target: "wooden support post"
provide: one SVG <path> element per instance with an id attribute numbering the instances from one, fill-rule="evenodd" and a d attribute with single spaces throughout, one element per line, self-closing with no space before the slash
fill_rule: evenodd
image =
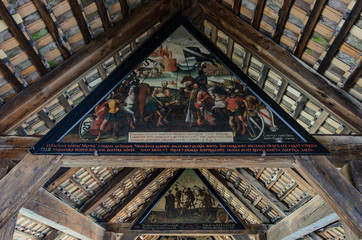
<path id="1" fill-rule="evenodd" d="M 326 0 L 317 0 L 319 1 L 315 1 L 312 7 L 312 9 L 309 13 L 309 16 L 307 21 L 302 31 L 296 44 L 294 54 L 299 58 L 301 57 L 303 53 L 311 35 L 318 21 L 323 9 L 326 2 Z"/>
<path id="2" fill-rule="evenodd" d="M 35 220 L 46 225 L 66 233 L 77 238 L 89 240 L 102 240 L 104 235 L 104 229 L 87 217 L 79 213 L 74 209 L 54 196 L 54 195 L 41 188 L 24 206 L 20 211 L 21 214 L 27 217 Z"/>
<path id="3" fill-rule="evenodd" d="M 105 30 L 108 30 L 112 25 L 112 24 L 109 19 L 107 9 L 105 5 L 103 0 L 95 0 L 97 8 L 98 8 L 98 12 L 102 22 Z"/>
<path id="4" fill-rule="evenodd" d="M 323 77 L 309 69 L 306 65 L 296 59 L 285 50 L 273 41 L 257 31 L 247 23 L 237 17 L 229 10 L 214 0 L 197 0 L 204 12 L 206 19 L 213 24 L 236 42 L 240 44 L 254 56 L 263 60 L 266 64 L 280 72 L 282 76 L 308 96 L 328 110 L 358 133 L 362 133 L 362 104 L 354 99 L 349 94 L 335 86 L 328 83 Z"/>
<path id="5" fill-rule="evenodd" d="M 325 156 L 316 157 L 296 157 L 296 168 L 311 185 L 331 207 L 339 216 L 344 223 L 359 237 L 362 237 L 362 214 L 361 216 L 362 208 L 362 194 L 357 191 L 328 160 Z"/>
<path id="6" fill-rule="evenodd" d="M 295 211 L 288 216 L 283 219 L 276 224 L 267 231 L 267 240 L 288 240 L 297 239 L 318 229 L 328 225 L 338 220 L 339 218 L 338 216 L 318 194 L 311 200 Z"/>
<path id="7" fill-rule="evenodd" d="M 1 59 L 0 61 L 0 72 L 3 74 L 5 78 L 14 89 L 18 92 L 22 91 L 25 87 L 22 84 L 15 76 L 8 67 Z"/>
<path id="8" fill-rule="evenodd" d="M 252 24 L 253 27 L 258 30 L 262 19 L 263 14 L 266 1 L 267 0 L 258 0 L 256 5 L 255 8 L 254 15 L 253 19 Z"/>
<path id="9" fill-rule="evenodd" d="M 68 59 L 60 66 L 55 69 L 38 81 L 25 89 L 1 107 L 0 116 L 0 133 L 10 132 L 20 124 L 28 117 L 36 112 L 50 100 L 59 95 L 66 87 L 75 82 L 75 80 L 106 57 L 114 53 L 115 49 L 119 49 L 128 44 L 132 39 L 132 37 L 140 35 L 148 29 L 154 26 L 161 16 L 165 16 L 173 13 L 169 8 L 170 2 L 166 0 L 150 0 L 147 4 L 138 9 L 139 16 L 131 16 L 117 24 L 97 38 L 93 43 L 85 46 L 75 54 Z M 78 4 L 76 0 L 70 0 L 70 2 L 74 1 Z M 78 16 L 82 17 L 81 12 Z"/>
<path id="10" fill-rule="evenodd" d="M 355 22 L 359 17 L 362 10 L 362 2 L 357 0 L 354 6 L 341 28 L 336 35 L 332 43 L 328 48 L 328 50 L 317 70 L 318 72 L 322 74 L 326 71 L 335 55 L 343 42 L 350 31 Z"/>
<path id="11" fill-rule="evenodd" d="M 211 31 L 211 35 L 210 40 L 214 43 L 216 44 L 217 40 L 217 35 L 218 29 L 213 25 L 212 24 Z"/>
<path id="12" fill-rule="evenodd" d="M 91 42 L 92 40 L 92 36 L 89 29 L 88 25 L 84 17 L 78 2 L 77 0 L 70 0 L 67 2 L 69 2 L 71 9 L 79 27 L 83 37 L 84 41 L 86 44 Z"/>
<path id="13" fill-rule="evenodd" d="M 48 114 L 47 114 L 42 110 L 41 109 L 38 113 L 39 118 L 44 121 L 45 125 L 49 128 L 51 129 L 51 128 L 55 126 L 55 123 L 49 118 Z"/>
<path id="14" fill-rule="evenodd" d="M 281 8 L 278 15 L 279 15 L 277 21 L 276 26 L 272 34 L 272 39 L 277 43 L 279 43 L 285 24 L 287 21 L 291 7 L 292 7 L 293 3 L 294 0 L 284 0 Z"/>
<path id="15" fill-rule="evenodd" d="M 91 212 L 119 187 L 122 186 L 127 179 L 132 176 L 138 171 L 137 169 L 129 168 L 125 168 L 121 171 L 111 180 L 98 192 L 91 198 L 87 201 L 84 204 L 80 209 L 81 212 L 85 214 L 89 214 Z"/>
<path id="16" fill-rule="evenodd" d="M 250 52 L 245 50 L 245 54 L 243 59 L 243 63 L 242 70 L 245 74 L 247 74 L 251 58 L 251 56 L 252 56 Z"/>
<path id="17" fill-rule="evenodd" d="M 70 58 L 71 54 L 71 53 L 67 47 L 64 43 L 64 41 L 61 37 L 57 27 L 56 26 L 49 12 L 44 4 L 41 0 L 34 0 L 33 2 L 42 18 L 42 19 L 46 25 L 46 26 L 54 40 L 56 44 L 64 59 Z"/>
<path id="18" fill-rule="evenodd" d="M 6 8 L 5 4 L 1 1 L 0 2 L 0 14 L 3 20 L 11 32 L 20 44 L 27 54 L 32 62 L 36 67 L 39 72 L 44 75 L 46 74 L 48 70 L 42 61 L 38 54 L 31 45 L 28 40 L 24 34 L 20 29 L 18 25 Z"/>
<path id="19" fill-rule="evenodd" d="M 3 178 L 0 181 L 0 187 L 2 194 L 0 194 L 0 228 L 2 228 L 19 210 L 38 190 L 46 181 L 49 178 L 61 167 L 61 156 L 37 156 L 29 154 Z"/>

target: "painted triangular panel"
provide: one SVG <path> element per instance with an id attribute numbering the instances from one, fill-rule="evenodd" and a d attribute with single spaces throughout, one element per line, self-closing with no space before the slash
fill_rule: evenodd
<path id="1" fill-rule="evenodd" d="M 70 113 L 30 150 L 36 154 L 95 154 L 122 154 L 213 155 L 240 154 L 244 155 L 311 154 L 324 154 L 329 152 L 322 146 L 286 113 L 215 46 L 203 35 L 181 16 L 177 15 L 166 24 L 131 55 Z"/>
<path id="2" fill-rule="evenodd" d="M 222 230 L 245 229 L 245 227 L 210 185 L 201 173 L 197 170 L 188 169 L 186 170 L 181 170 L 155 199 L 141 216 L 137 220 L 131 229 L 138 230 L 192 230 Z"/>

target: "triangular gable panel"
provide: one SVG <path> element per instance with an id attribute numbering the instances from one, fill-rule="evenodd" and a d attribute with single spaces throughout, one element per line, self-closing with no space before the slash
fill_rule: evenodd
<path id="1" fill-rule="evenodd" d="M 135 222 L 131 229 L 136 230 L 200 230 L 226 230 L 245 229 L 245 227 L 222 199 L 209 184 L 199 170 L 186 169 L 178 172 L 172 180 L 156 198 L 139 218 Z"/>
<path id="2" fill-rule="evenodd" d="M 293 119 L 202 34 L 181 16 L 177 15 L 167 23 L 130 56 L 72 111 L 30 150 L 36 154 L 100 154 L 126 154 L 207 155 L 233 155 L 237 154 L 245 155 L 312 154 L 323 154 L 328 152 Z"/>

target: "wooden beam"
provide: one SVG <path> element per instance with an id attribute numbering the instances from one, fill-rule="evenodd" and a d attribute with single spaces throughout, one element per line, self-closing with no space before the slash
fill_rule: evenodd
<path id="1" fill-rule="evenodd" d="M 133 37 L 139 36 L 148 29 L 154 26 L 161 16 L 166 16 L 174 12 L 169 10 L 170 2 L 166 0 L 150 0 L 148 3 L 138 9 L 138 14 L 135 14 L 115 25 L 90 44 L 85 46 L 55 69 L 35 83 L 25 89 L 0 108 L 0 133 L 7 133 L 13 130 L 27 118 L 43 107 L 49 100 L 53 99 L 62 93 L 66 87 L 74 83 L 76 79 L 93 67 L 106 57 L 114 53 L 116 49 L 119 49 L 129 44 Z"/>
<path id="2" fill-rule="evenodd" d="M 67 1 L 69 2 L 71 9 L 79 27 L 83 37 L 85 43 L 87 44 L 91 42 L 92 40 L 92 36 L 89 29 L 88 25 L 83 15 L 83 13 L 81 9 L 77 0 L 71 0 Z"/>
<path id="3" fill-rule="evenodd" d="M 119 0 L 121 8 L 122 16 L 124 18 L 129 16 L 128 7 L 127 0 Z"/>
<path id="4" fill-rule="evenodd" d="M 269 205 L 275 210 L 276 210 L 281 217 L 285 217 L 286 216 L 285 212 L 289 209 L 281 202 L 268 190 L 256 179 L 249 174 L 246 170 L 241 168 L 237 168 L 235 172 L 237 173 L 239 177 L 249 185 L 252 186 L 253 190 L 258 194 L 263 197 L 264 201 Z"/>
<path id="5" fill-rule="evenodd" d="M 288 240 L 297 239 L 314 231 L 330 224 L 340 219 L 338 216 L 318 194 L 311 200 L 295 211 L 288 216 L 283 219 L 276 224 L 267 231 L 267 240 Z"/>
<path id="6" fill-rule="evenodd" d="M 292 7 L 294 0 L 284 0 L 281 8 L 278 14 L 278 18 L 275 29 L 274 30 L 272 34 L 272 39 L 277 43 L 279 43 L 280 38 L 282 35 L 285 24 L 287 21 L 291 7 Z"/>
<path id="7" fill-rule="evenodd" d="M 61 167 L 61 156 L 37 156 L 29 154 L 4 177 L 4 178 L 0 180 L 0 187 L 2 194 L 0 194 L 0 228 L 2 228 L 19 210 L 38 190 L 46 181 L 51 176 Z"/>
<path id="8" fill-rule="evenodd" d="M 326 157 L 322 156 L 316 157 L 296 157 L 296 168 L 311 185 L 331 207 L 339 216 L 341 219 L 357 236 L 362 237 L 362 204 L 361 206 L 362 198 L 362 194 L 358 192 L 328 160 Z"/>
<path id="9" fill-rule="evenodd" d="M 266 1 L 267 0 L 258 0 L 256 6 L 255 5 L 254 15 L 253 19 L 252 24 L 253 27 L 258 30 L 261 22 L 265 5 Z"/>
<path id="10" fill-rule="evenodd" d="M 102 226 L 108 231 L 116 233 L 130 234 L 145 235 L 150 235 L 177 236 L 181 236 L 210 235 L 214 236 L 225 235 L 241 235 L 256 234 L 265 232 L 267 228 L 265 224 L 250 224 L 246 225 L 246 230 L 186 230 L 188 231 L 182 230 L 129 230 L 132 224 L 128 223 L 102 223 Z"/>
<path id="11" fill-rule="evenodd" d="M 235 0 L 233 4 L 233 12 L 238 16 L 240 13 L 240 11 L 242 0 Z"/>
<path id="12" fill-rule="evenodd" d="M 235 235 L 233 236 L 234 240 L 250 240 L 250 237 L 247 235 Z"/>
<path id="13" fill-rule="evenodd" d="M 227 189 L 234 195 L 234 199 L 236 195 L 236 199 L 240 201 L 244 206 L 243 206 L 247 212 L 251 212 L 254 217 L 258 219 L 262 224 L 270 223 L 269 219 L 260 212 L 246 197 L 247 196 L 243 196 L 243 194 L 229 182 L 228 182 L 214 169 L 209 169 L 208 172 L 215 178 Z M 237 216 L 239 214 L 233 213 Z"/>
<path id="14" fill-rule="evenodd" d="M 105 240 L 117 240 L 116 235 L 115 233 L 111 232 L 105 232 L 104 239 Z M 123 240 L 123 235 L 121 239 Z M 135 235 L 134 237 L 136 237 Z"/>
<path id="15" fill-rule="evenodd" d="M 278 91 L 275 97 L 274 96 L 274 101 L 278 103 L 279 105 L 285 92 L 288 86 L 288 81 L 284 79 L 280 80 L 282 81 L 280 87 L 279 85 Z"/>
<path id="16" fill-rule="evenodd" d="M 83 214 L 88 214 L 91 212 L 119 187 L 123 185 L 126 180 L 130 177 L 134 175 L 138 170 L 138 169 L 129 168 L 125 168 L 122 170 L 113 178 L 98 192 L 91 198 L 85 202 L 83 206 L 80 208 L 80 212 L 85 213 Z"/>
<path id="17" fill-rule="evenodd" d="M 359 192 L 362 193 L 362 162 L 360 161 L 351 161 L 348 163 L 350 175 L 351 177 L 352 183 Z"/>
<path id="18" fill-rule="evenodd" d="M 55 229 L 53 229 L 50 233 L 49 232 L 43 240 L 55 240 L 61 233 L 62 232 Z"/>
<path id="19" fill-rule="evenodd" d="M 26 53 L 30 59 L 32 63 L 36 66 L 37 70 L 43 75 L 45 75 L 48 71 L 48 70 L 42 61 L 38 54 L 31 45 L 28 40 L 24 34 L 20 29 L 18 25 L 6 8 L 5 4 L 1 1 L 0 2 L 0 14 L 3 20 L 9 29 L 16 39 L 20 44 L 21 48 L 23 48 Z"/>
<path id="20" fill-rule="evenodd" d="M 332 43 L 328 48 L 328 50 L 317 70 L 318 72 L 322 74 L 326 71 L 335 55 L 348 34 L 356 21 L 359 17 L 362 10 L 362 2 L 357 0 L 353 8 L 342 26 L 334 38 L 333 42 Z"/>
<path id="21" fill-rule="evenodd" d="M 63 202 L 47 191 L 45 189 L 41 188 L 24 206 L 19 212 L 26 217 L 33 219 L 39 222 L 68 234 L 77 238 L 81 239 L 94 240 L 103 239 L 104 229 L 87 217 L 79 213 L 74 209 Z"/>
<path id="22" fill-rule="evenodd" d="M 294 158 L 290 156 L 211 156 L 162 156 L 162 159 L 158 156 L 113 156 L 75 156 L 65 155 L 62 160 L 65 167 L 77 167 L 81 166 L 86 167 L 92 167 L 101 166 L 106 167 L 110 166 L 115 167 L 126 167 L 145 168 L 147 167 L 164 168 L 170 164 L 174 167 L 181 168 L 225 168 L 248 167 L 282 167 L 286 168 L 294 166 Z"/>
<path id="23" fill-rule="evenodd" d="M 19 92 L 23 90 L 25 88 L 21 82 L 15 76 L 5 63 L 1 60 L 0 61 L 0 71 L 4 76 L 4 77 L 8 82 L 15 90 L 15 91 Z"/>
<path id="24" fill-rule="evenodd" d="M 97 8 L 98 8 L 98 12 L 103 24 L 105 30 L 108 30 L 112 25 L 112 24 L 109 19 L 107 9 L 105 5 L 103 0 L 95 0 Z"/>
<path id="25" fill-rule="evenodd" d="M 1 229 L 0 227 L 0 239 L 8 240 L 13 239 L 14 231 L 15 231 L 16 223 L 18 215 L 19 214 L 15 214 Z"/>
<path id="26" fill-rule="evenodd" d="M 302 96 L 298 98 L 298 99 L 295 103 L 296 107 L 293 111 L 292 113 L 292 117 L 295 119 L 297 119 L 297 118 L 303 109 L 305 105 L 309 99 L 304 95 L 302 95 Z"/>
<path id="27" fill-rule="evenodd" d="M 46 25 L 46 26 L 54 40 L 56 44 L 64 59 L 70 58 L 71 54 L 71 53 L 65 44 L 63 39 L 61 37 L 57 27 L 53 21 L 53 20 L 45 4 L 40 0 L 34 0 L 33 2 L 42 18 L 42 19 Z"/>
<path id="28" fill-rule="evenodd" d="M 342 84 L 342 87 L 345 91 L 349 91 L 357 82 L 360 78 L 362 74 L 362 60 L 360 60 L 357 66 L 354 70 Z"/>
<path id="29" fill-rule="evenodd" d="M 56 188 L 61 184 L 67 180 L 77 172 L 80 168 L 81 167 L 77 167 L 73 168 L 62 168 L 57 171 L 44 185 L 45 188 L 50 192 Z"/>
<path id="30" fill-rule="evenodd" d="M 316 194 L 315 190 L 293 169 L 291 168 L 283 168 L 282 170 L 290 177 L 296 182 L 301 189 L 306 191 L 308 195 L 314 197 Z"/>
<path id="31" fill-rule="evenodd" d="M 0 239 L 5 239 L 3 240 L 10 239 L 8 240 L 13 239 L 16 223 L 18 215 L 17 213 L 1 228 L 0 229 Z M 0 180 L 5 176 L 8 170 L 9 166 L 9 161 L 1 159 L 0 160 Z"/>
<path id="32" fill-rule="evenodd" d="M 294 54 L 300 59 L 302 55 L 313 31 L 319 19 L 323 9 L 327 0 L 317 0 L 319 1 L 315 1 L 313 5 L 311 10 L 308 13 L 308 19 L 303 29 L 302 30 L 298 40 L 295 47 Z"/>
<path id="33" fill-rule="evenodd" d="M 214 0 L 198 0 L 207 20 L 213 24 L 249 51 L 256 57 L 262 60 L 267 64 L 279 72 L 283 78 L 290 80 L 294 87 L 306 94 L 323 107 L 328 110 L 358 133 L 362 133 L 362 103 L 357 101 L 347 93 L 333 84 L 329 84 L 326 79 L 306 66 L 300 61 L 296 59 L 289 53 L 273 41 L 257 31 L 242 20 L 237 17 L 229 10 Z"/>
<path id="34" fill-rule="evenodd" d="M 265 81 L 267 77 L 269 71 L 269 67 L 265 64 L 263 64 L 260 74 L 257 81 L 257 85 L 261 88 L 263 88 Z"/>

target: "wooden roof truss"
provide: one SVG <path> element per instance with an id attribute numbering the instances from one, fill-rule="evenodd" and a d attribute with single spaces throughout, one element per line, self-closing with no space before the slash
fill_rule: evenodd
<path id="1" fill-rule="evenodd" d="M 336 136 L 340 134 L 362 134 L 361 90 L 361 48 L 356 42 L 360 41 L 362 1 L 344 0 L 332 6 L 332 1 L 269 1 L 259 0 L 139 1 L 135 4 L 125 0 L 113 1 L 48 1 L 36 0 L 20 4 L 2 0 L 0 4 L 0 33 L 3 38 L 0 51 L 0 134 L 5 135 L 44 135 L 86 96 L 148 36 L 173 13 L 180 10 L 236 64 L 311 134 L 335 134 L 329 137 L 314 136 L 331 151 L 332 155 L 327 157 L 246 157 L 181 159 L 177 157 L 122 157 L 38 156 L 26 155 L 26 149 L 34 144 L 39 138 L 35 136 L 23 137 L 1 137 L 0 162 L 0 187 L 5 194 L 0 195 L 0 239 L 6 239 L 13 235 L 33 239 L 157 239 L 161 232 L 130 232 L 129 223 L 135 220 L 178 168 L 201 168 L 204 175 L 239 217 L 249 225 L 246 231 L 232 233 L 212 232 L 218 240 L 245 239 L 322 239 L 361 236 L 361 217 L 355 209 L 360 209 L 361 195 L 334 167 L 348 166 L 347 176 L 357 187 L 360 182 L 361 136 Z M 192 232 L 197 235 L 208 233 Z M 161 169 L 167 166 L 174 168 Z"/>

